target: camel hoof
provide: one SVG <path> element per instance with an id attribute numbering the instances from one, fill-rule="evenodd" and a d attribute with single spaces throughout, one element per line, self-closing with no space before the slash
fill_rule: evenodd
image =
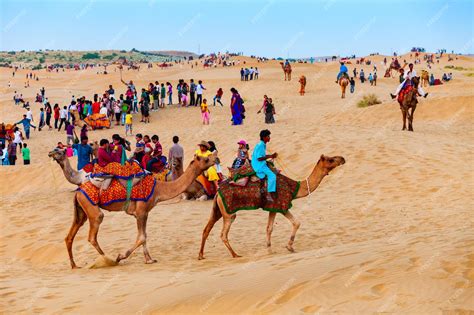
<path id="1" fill-rule="evenodd" d="M 117 264 L 118 263 L 123 259 L 125 258 L 120 254 L 119 254 L 116 259 Z"/>
<path id="2" fill-rule="evenodd" d="M 236 254 L 232 256 L 234 257 L 232 258 L 240 258 L 243 256 Z"/>
<path id="3" fill-rule="evenodd" d="M 294 248 L 291 246 L 286 246 L 287 250 L 293 253 L 295 252 Z"/>
<path id="4" fill-rule="evenodd" d="M 198 259 L 198 260 L 202 260 L 205 259 L 204 255 L 203 254 L 199 254 Z"/>
<path id="5" fill-rule="evenodd" d="M 147 264 L 152 264 L 157 263 L 157 260 L 155 259 L 150 259 L 152 260 L 148 260 L 144 263 Z"/>
<path id="6" fill-rule="evenodd" d="M 76 265 L 74 265 L 70 268 L 73 269 L 80 269 L 82 268 Z"/>

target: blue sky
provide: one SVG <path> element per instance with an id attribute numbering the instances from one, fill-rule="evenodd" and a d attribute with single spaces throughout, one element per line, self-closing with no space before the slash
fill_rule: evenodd
<path id="1" fill-rule="evenodd" d="M 185 50 L 204 53 L 223 51 L 242 51 L 245 55 L 304 57 L 330 55 L 364 55 L 374 52 L 388 54 L 394 51 L 405 52 L 414 46 L 423 47 L 430 52 L 442 48 L 463 53 L 474 53 L 473 0 L 421 0 L 417 1 L 373 0 L 354 1 L 350 0 L 291 0 L 189 1 L 139 0 L 133 1 L 113 0 L 0 0 L 1 27 L 0 50 L 21 50 L 54 49 L 77 50 L 129 49 L 150 50 Z"/>

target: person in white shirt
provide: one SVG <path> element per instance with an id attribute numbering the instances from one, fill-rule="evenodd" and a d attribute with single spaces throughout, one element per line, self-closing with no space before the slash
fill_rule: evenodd
<path id="1" fill-rule="evenodd" d="M 33 114 L 30 108 L 27 108 L 26 118 L 30 120 L 32 122 L 34 122 L 33 118 Z"/>
<path id="2" fill-rule="evenodd" d="M 62 126 L 66 122 L 68 114 L 67 107 L 65 106 L 60 110 L 59 114 L 60 116 L 60 123 L 58 129 L 59 132 Z"/>
<path id="3" fill-rule="evenodd" d="M 202 80 L 199 80 L 197 85 L 196 88 L 196 94 L 197 94 L 195 106 L 200 106 L 202 102 L 202 98 L 203 90 L 206 90 L 206 88 L 204 88 L 202 84 Z"/>
<path id="4" fill-rule="evenodd" d="M 395 94 L 391 94 L 392 99 L 395 99 L 403 88 L 407 82 L 407 80 L 411 80 L 413 78 L 417 76 L 417 74 L 415 70 L 413 68 L 413 64 L 411 63 L 410 62 L 408 71 L 404 73 L 404 81 L 398 86 L 396 91 Z M 422 88 L 420 83 L 418 86 L 418 94 L 426 98 L 428 95 L 428 93 L 425 93 Z"/>
<path id="5" fill-rule="evenodd" d="M 108 116 L 108 110 L 105 104 L 103 104 L 103 106 L 101 108 L 99 113 L 104 115 L 107 116 Z"/>

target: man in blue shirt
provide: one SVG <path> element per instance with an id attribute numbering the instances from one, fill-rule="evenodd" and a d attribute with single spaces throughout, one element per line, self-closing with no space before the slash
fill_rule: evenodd
<path id="1" fill-rule="evenodd" d="M 20 123 L 24 125 L 23 126 L 26 136 L 27 139 L 29 139 L 30 135 L 30 127 L 32 127 L 36 129 L 36 126 L 33 125 L 32 126 L 30 118 L 29 120 L 26 115 L 23 115 L 23 119 L 16 123 L 15 125 L 20 124 Z"/>
<path id="2" fill-rule="evenodd" d="M 91 146 L 86 142 L 88 142 L 88 138 L 87 136 L 83 136 L 82 138 L 81 136 L 81 143 L 79 144 L 73 144 L 72 148 L 77 150 L 78 160 L 78 165 L 77 169 L 80 170 L 86 165 L 90 163 L 93 151 Z"/>
<path id="3" fill-rule="evenodd" d="M 344 62 L 339 63 L 341 64 L 339 74 L 338 72 L 336 83 L 338 83 L 340 78 L 344 73 L 348 78 L 348 69 L 344 63 Z"/>
<path id="4" fill-rule="evenodd" d="M 253 152 L 252 157 L 251 165 L 257 176 L 261 179 L 267 178 L 267 201 L 273 202 L 273 199 L 271 195 L 272 192 L 276 192 L 276 175 L 268 166 L 266 160 L 272 158 L 277 158 L 277 153 L 269 155 L 266 154 L 266 145 L 270 140 L 270 134 L 271 134 L 269 130 L 262 130 L 260 133 L 260 137 L 261 141 L 256 145 Z"/>

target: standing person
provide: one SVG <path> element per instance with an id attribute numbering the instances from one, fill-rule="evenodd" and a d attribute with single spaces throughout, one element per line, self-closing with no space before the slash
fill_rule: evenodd
<path id="1" fill-rule="evenodd" d="M 125 118 L 125 136 L 127 136 L 130 131 L 130 135 L 133 136 L 133 128 L 132 124 L 133 120 L 133 115 L 132 115 L 130 110 L 129 110 L 126 115 Z"/>
<path id="2" fill-rule="evenodd" d="M 161 89 L 160 93 L 161 99 L 161 104 L 160 104 L 163 109 L 165 106 L 166 90 L 166 89 L 163 83 L 161 83 Z"/>
<path id="3" fill-rule="evenodd" d="M 45 113 L 43 108 L 40 108 L 40 116 L 38 130 L 41 131 L 41 130 L 45 125 Z"/>
<path id="4" fill-rule="evenodd" d="M 113 111 L 115 115 L 115 119 L 116 121 L 115 125 L 117 126 L 120 125 L 121 109 L 121 102 L 123 102 L 123 94 L 121 94 L 119 100 L 113 102 Z"/>
<path id="5" fill-rule="evenodd" d="M 67 111 L 67 107 L 65 106 L 61 109 L 59 113 L 60 123 L 58 129 L 59 132 L 62 126 L 62 125 L 66 123 L 68 113 Z"/>
<path id="6" fill-rule="evenodd" d="M 350 93 L 354 93 L 355 87 L 355 81 L 353 77 L 351 77 L 350 80 Z"/>
<path id="7" fill-rule="evenodd" d="M 8 155 L 9 165 L 15 165 L 16 159 L 17 159 L 16 155 L 17 147 L 17 143 L 16 143 L 10 139 L 8 139 L 8 144 L 7 151 Z"/>
<path id="8" fill-rule="evenodd" d="M 368 79 L 370 83 L 370 85 L 373 85 L 373 78 L 372 73 L 369 73 Z"/>
<path id="9" fill-rule="evenodd" d="M 176 87 L 178 95 L 178 104 L 181 105 L 182 88 L 182 80 L 180 79 Z"/>
<path id="10" fill-rule="evenodd" d="M 257 80 L 259 75 L 259 71 L 257 67 L 255 67 L 254 72 L 254 79 Z"/>
<path id="11" fill-rule="evenodd" d="M 23 115 L 23 119 L 16 123 L 15 125 L 20 124 L 20 122 L 23 126 L 25 133 L 27 139 L 29 139 L 30 133 L 30 127 L 36 128 L 37 127 L 31 124 L 31 120 L 27 118 L 27 115 Z"/>
<path id="12" fill-rule="evenodd" d="M 183 165 L 184 155 L 184 151 L 181 145 L 179 145 L 179 137 L 177 136 L 173 136 L 173 144 L 169 151 L 168 160 L 171 166 L 172 175 L 172 179 L 174 180 L 178 178 L 181 174 L 178 174 L 175 168 L 179 165 L 182 167 Z"/>
<path id="13" fill-rule="evenodd" d="M 98 100 L 98 94 L 94 94 L 94 98 L 93 96 L 94 102 L 92 104 L 92 114 L 98 114 L 100 111 L 100 102 Z"/>
<path id="14" fill-rule="evenodd" d="M 193 79 L 191 79 L 190 82 L 190 106 L 195 106 L 196 104 L 195 94 L 196 90 L 196 84 L 195 84 Z"/>
<path id="15" fill-rule="evenodd" d="M 202 117 L 203 125 L 209 125 L 210 121 L 210 112 L 208 108 L 207 101 L 205 98 L 200 105 L 201 109 L 201 113 Z"/>
<path id="16" fill-rule="evenodd" d="M 74 143 L 74 135 L 77 139 L 77 135 L 75 131 L 74 124 L 72 124 L 67 121 L 65 122 L 66 128 L 65 126 L 66 132 L 66 144 L 69 145 Z"/>
<path id="17" fill-rule="evenodd" d="M 365 82 L 365 74 L 363 69 L 361 69 L 360 74 L 360 78 L 359 76 L 361 83 L 363 83 Z"/>
<path id="18" fill-rule="evenodd" d="M 160 89 L 158 81 L 155 81 L 155 85 L 154 85 L 152 90 L 153 98 L 153 109 L 154 111 L 158 110 L 159 106 L 159 100 L 160 94 L 159 96 Z"/>
<path id="19" fill-rule="evenodd" d="M 24 143 L 23 146 L 24 146 L 22 150 L 21 151 L 24 163 L 24 165 L 29 165 L 30 163 L 30 149 L 28 148 L 26 143 Z"/>
<path id="20" fill-rule="evenodd" d="M 46 124 L 49 128 L 50 131 L 52 128 L 51 123 L 52 109 L 50 103 L 47 103 L 45 108 L 46 114 Z"/>
<path id="21" fill-rule="evenodd" d="M 88 135 L 88 129 L 87 124 L 84 124 L 80 131 L 80 138 L 87 137 Z"/>
<path id="22" fill-rule="evenodd" d="M 54 106 L 54 110 L 53 108 L 54 114 L 54 128 L 57 129 L 58 127 L 58 123 L 60 116 L 60 109 L 58 104 L 56 103 Z"/>
<path id="23" fill-rule="evenodd" d="M 166 84 L 168 88 L 167 94 L 169 98 L 169 100 L 168 105 L 172 105 L 172 100 L 173 88 L 170 82 L 167 82 Z"/>
<path id="24" fill-rule="evenodd" d="M 274 115 L 276 114 L 275 109 L 275 108 L 272 102 L 272 98 L 268 98 L 268 100 L 267 104 L 265 108 L 265 123 L 267 124 L 271 124 L 275 123 Z"/>
<path id="25" fill-rule="evenodd" d="M 128 112 L 130 108 L 129 104 L 131 100 L 127 99 L 123 101 L 121 107 L 121 125 L 124 126 L 125 124 L 125 117 Z"/>
<path id="26" fill-rule="evenodd" d="M 207 90 L 206 89 L 202 84 L 202 80 L 199 80 L 196 89 L 196 95 L 197 93 L 196 102 L 196 106 L 200 106 L 202 101 L 202 98 L 203 90 Z"/>
<path id="27" fill-rule="evenodd" d="M 245 72 L 243 68 L 242 67 L 240 71 L 241 81 L 244 81 Z"/>
<path id="28" fill-rule="evenodd" d="M 235 88 L 231 88 L 232 95 L 230 108 L 231 106 L 232 120 L 232 125 L 240 125 L 243 123 L 244 115 L 243 117 L 244 109 L 241 98 L 240 96 Z"/>
<path id="29" fill-rule="evenodd" d="M 375 70 L 373 77 L 373 85 L 376 86 L 377 82 L 377 73 Z"/>
<path id="30" fill-rule="evenodd" d="M 73 144 L 72 147 L 77 150 L 78 160 L 77 171 L 81 170 L 84 166 L 90 163 L 93 158 L 93 151 L 91 146 L 87 143 L 88 141 L 88 137 L 82 137 L 80 143 L 78 144 Z"/>
<path id="31" fill-rule="evenodd" d="M 257 177 L 261 179 L 267 178 L 267 194 L 266 198 L 269 203 L 274 201 L 270 193 L 276 192 L 276 176 L 274 172 L 268 167 L 266 160 L 269 159 L 273 159 L 277 157 L 277 152 L 270 155 L 266 155 L 266 145 L 270 140 L 271 131 L 265 129 L 260 132 L 260 141 L 255 147 L 252 155 L 251 164 L 253 169 L 256 173 Z"/>
<path id="32" fill-rule="evenodd" d="M 29 120 L 31 121 L 29 122 L 34 122 L 33 115 L 33 113 L 30 107 L 27 108 L 26 118 Z"/>
<path id="33" fill-rule="evenodd" d="M 219 88 L 213 100 L 213 105 L 216 106 L 216 99 L 218 103 L 223 107 L 223 105 L 221 101 L 222 95 L 223 97 L 223 92 L 222 88 Z"/>

